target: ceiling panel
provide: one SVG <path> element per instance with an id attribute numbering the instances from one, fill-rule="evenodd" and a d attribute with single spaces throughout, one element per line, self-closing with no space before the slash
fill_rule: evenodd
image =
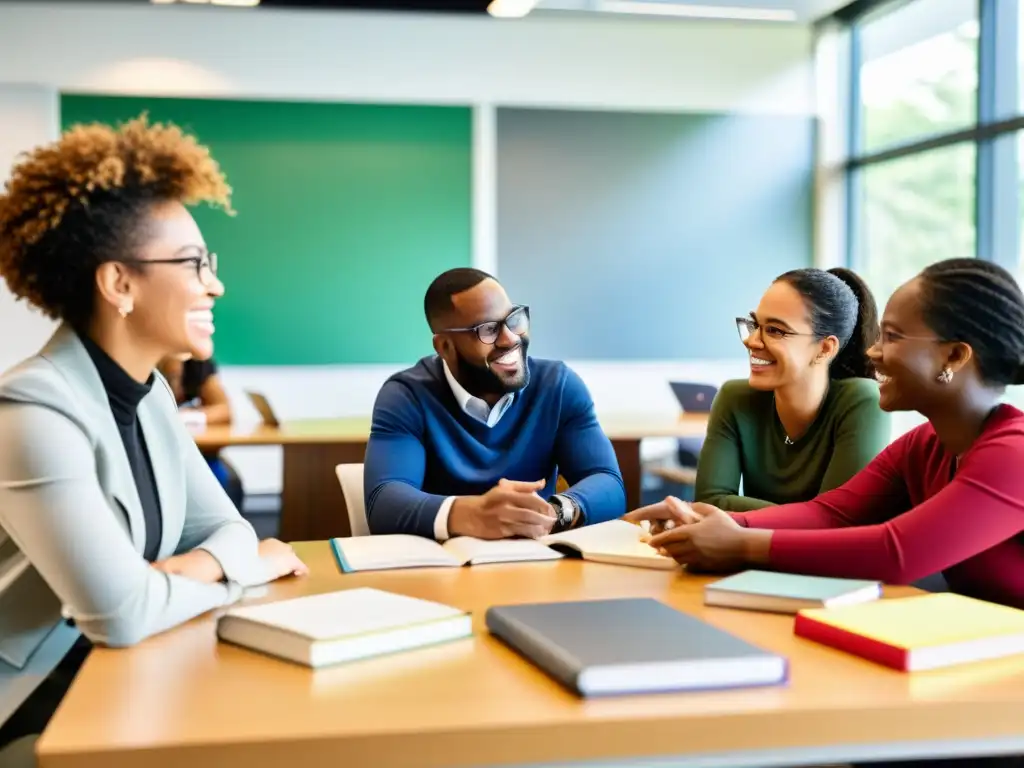
<path id="1" fill-rule="evenodd" d="M 673 18 L 685 18 L 701 8 L 711 8 L 710 16 L 743 18 L 743 8 L 764 12 L 766 20 L 808 22 L 821 18 L 848 4 L 851 0 L 694 0 L 685 3 L 678 0 L 538 0 L 534 13 L 541 15 L 572 13 L 585 13 L 600 16 L 662 19 Z M 454 13 L 477 15 L 485 15 L 489 0 L 260 0 L 261 8 L 319 9 Z M 104 0 L 116 4 L 147 5 L 151 0 Z M 81 0 L 57 0 L 77 4 Z M 0 0 L 1 4 L 20 0 Z M 749 15 L 753 21 L 758 15 L 754 13 Z"/>

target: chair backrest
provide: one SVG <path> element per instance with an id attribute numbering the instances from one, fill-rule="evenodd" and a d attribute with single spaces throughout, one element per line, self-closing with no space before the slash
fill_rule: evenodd
<path id="1" fill-rule="evenodd" d="M 339 464 L 336 468 L 336 472 L 342 491 L 347 509 L 352 536 L 365 536 L 370 535 L 365 512 L 364 486 L 363 481 L 363 464 Z"/>

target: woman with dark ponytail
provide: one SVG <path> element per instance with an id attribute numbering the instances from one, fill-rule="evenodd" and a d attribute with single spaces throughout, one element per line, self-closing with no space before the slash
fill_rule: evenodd
<path id="1" fill-rule="evenodd" d="M 731 515 L 707 504 L 658 504 L 630 514 L 631 519 L 683 523 L 650 541 L 682 562 L 712 569 L 769 568 L 776 571 L 908 583 L 941 571 L 951 591 L 1024 610 L 1024 412 L 1001 401 L 1008 385 L 1021 383 L 1024 360 L 1024 293 L 1006 269 L 977 259 L 957 259 L 935 263 L 897 291 L 888 302 L 881 327 L 881 338 L 869 352 L 880 381 L 880 407 L 887 411 L 917 411 L 929 421 L 896 440 L 850 482 L 809 502 Z"/>
<path id="2" fill-rule="evenodd" d="M 712 406 L 706 439 L 699 459 L 695 499 L 735 512 L 812 499 L 822 492 L 840 486 L 870 462 L 890 441 L 890 422 L 878 405 L 879 394 L 873 366 L 866 352 L 878 340 L 878 312 L 870 291 L 856 274 L 846 269 L 794 269 L 778 277 L 764 295 L 756 310 L 736 323 L 750 357 L 750 378 L 725 383 Z M 741 481 L 745 495 L 739 495 Z"/>

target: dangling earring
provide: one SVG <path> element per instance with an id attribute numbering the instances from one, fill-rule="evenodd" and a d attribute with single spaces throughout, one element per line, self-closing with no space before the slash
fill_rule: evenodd
<path id="1" fill-rule="evenodd" d="M 952 370 L 948 366 L 943 368 L 941 372 L 937 377 L 937 382 L 944 384 L 948 384 L 952 381 L 954 374 Z"/>
<path id="2" fill-rule="evenodd" d="M 117 309 L 122 319 L 126 319 L 129 314 L 133 311 L 133 306 L 131 302 L 122 305 Z"/>

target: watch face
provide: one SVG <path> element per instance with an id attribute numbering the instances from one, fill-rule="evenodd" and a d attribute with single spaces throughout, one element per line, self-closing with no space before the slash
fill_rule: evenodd
<path id="1" fill-rule="evenodd" d="M 571 525 L 575 514 L 574 504 L 563 497 L 555 496 L 549 500 L 556 513 L 557 526 L 560 528 L 566 528 Z"/>
<path id="2" fill-rule="evenodd" d="M 559 522 L 564 526 L 570 524 L 573 516 L 573 512 L 570 506 L 563 500 L 559 500 L 557 507 L 558 511 Z"/>

